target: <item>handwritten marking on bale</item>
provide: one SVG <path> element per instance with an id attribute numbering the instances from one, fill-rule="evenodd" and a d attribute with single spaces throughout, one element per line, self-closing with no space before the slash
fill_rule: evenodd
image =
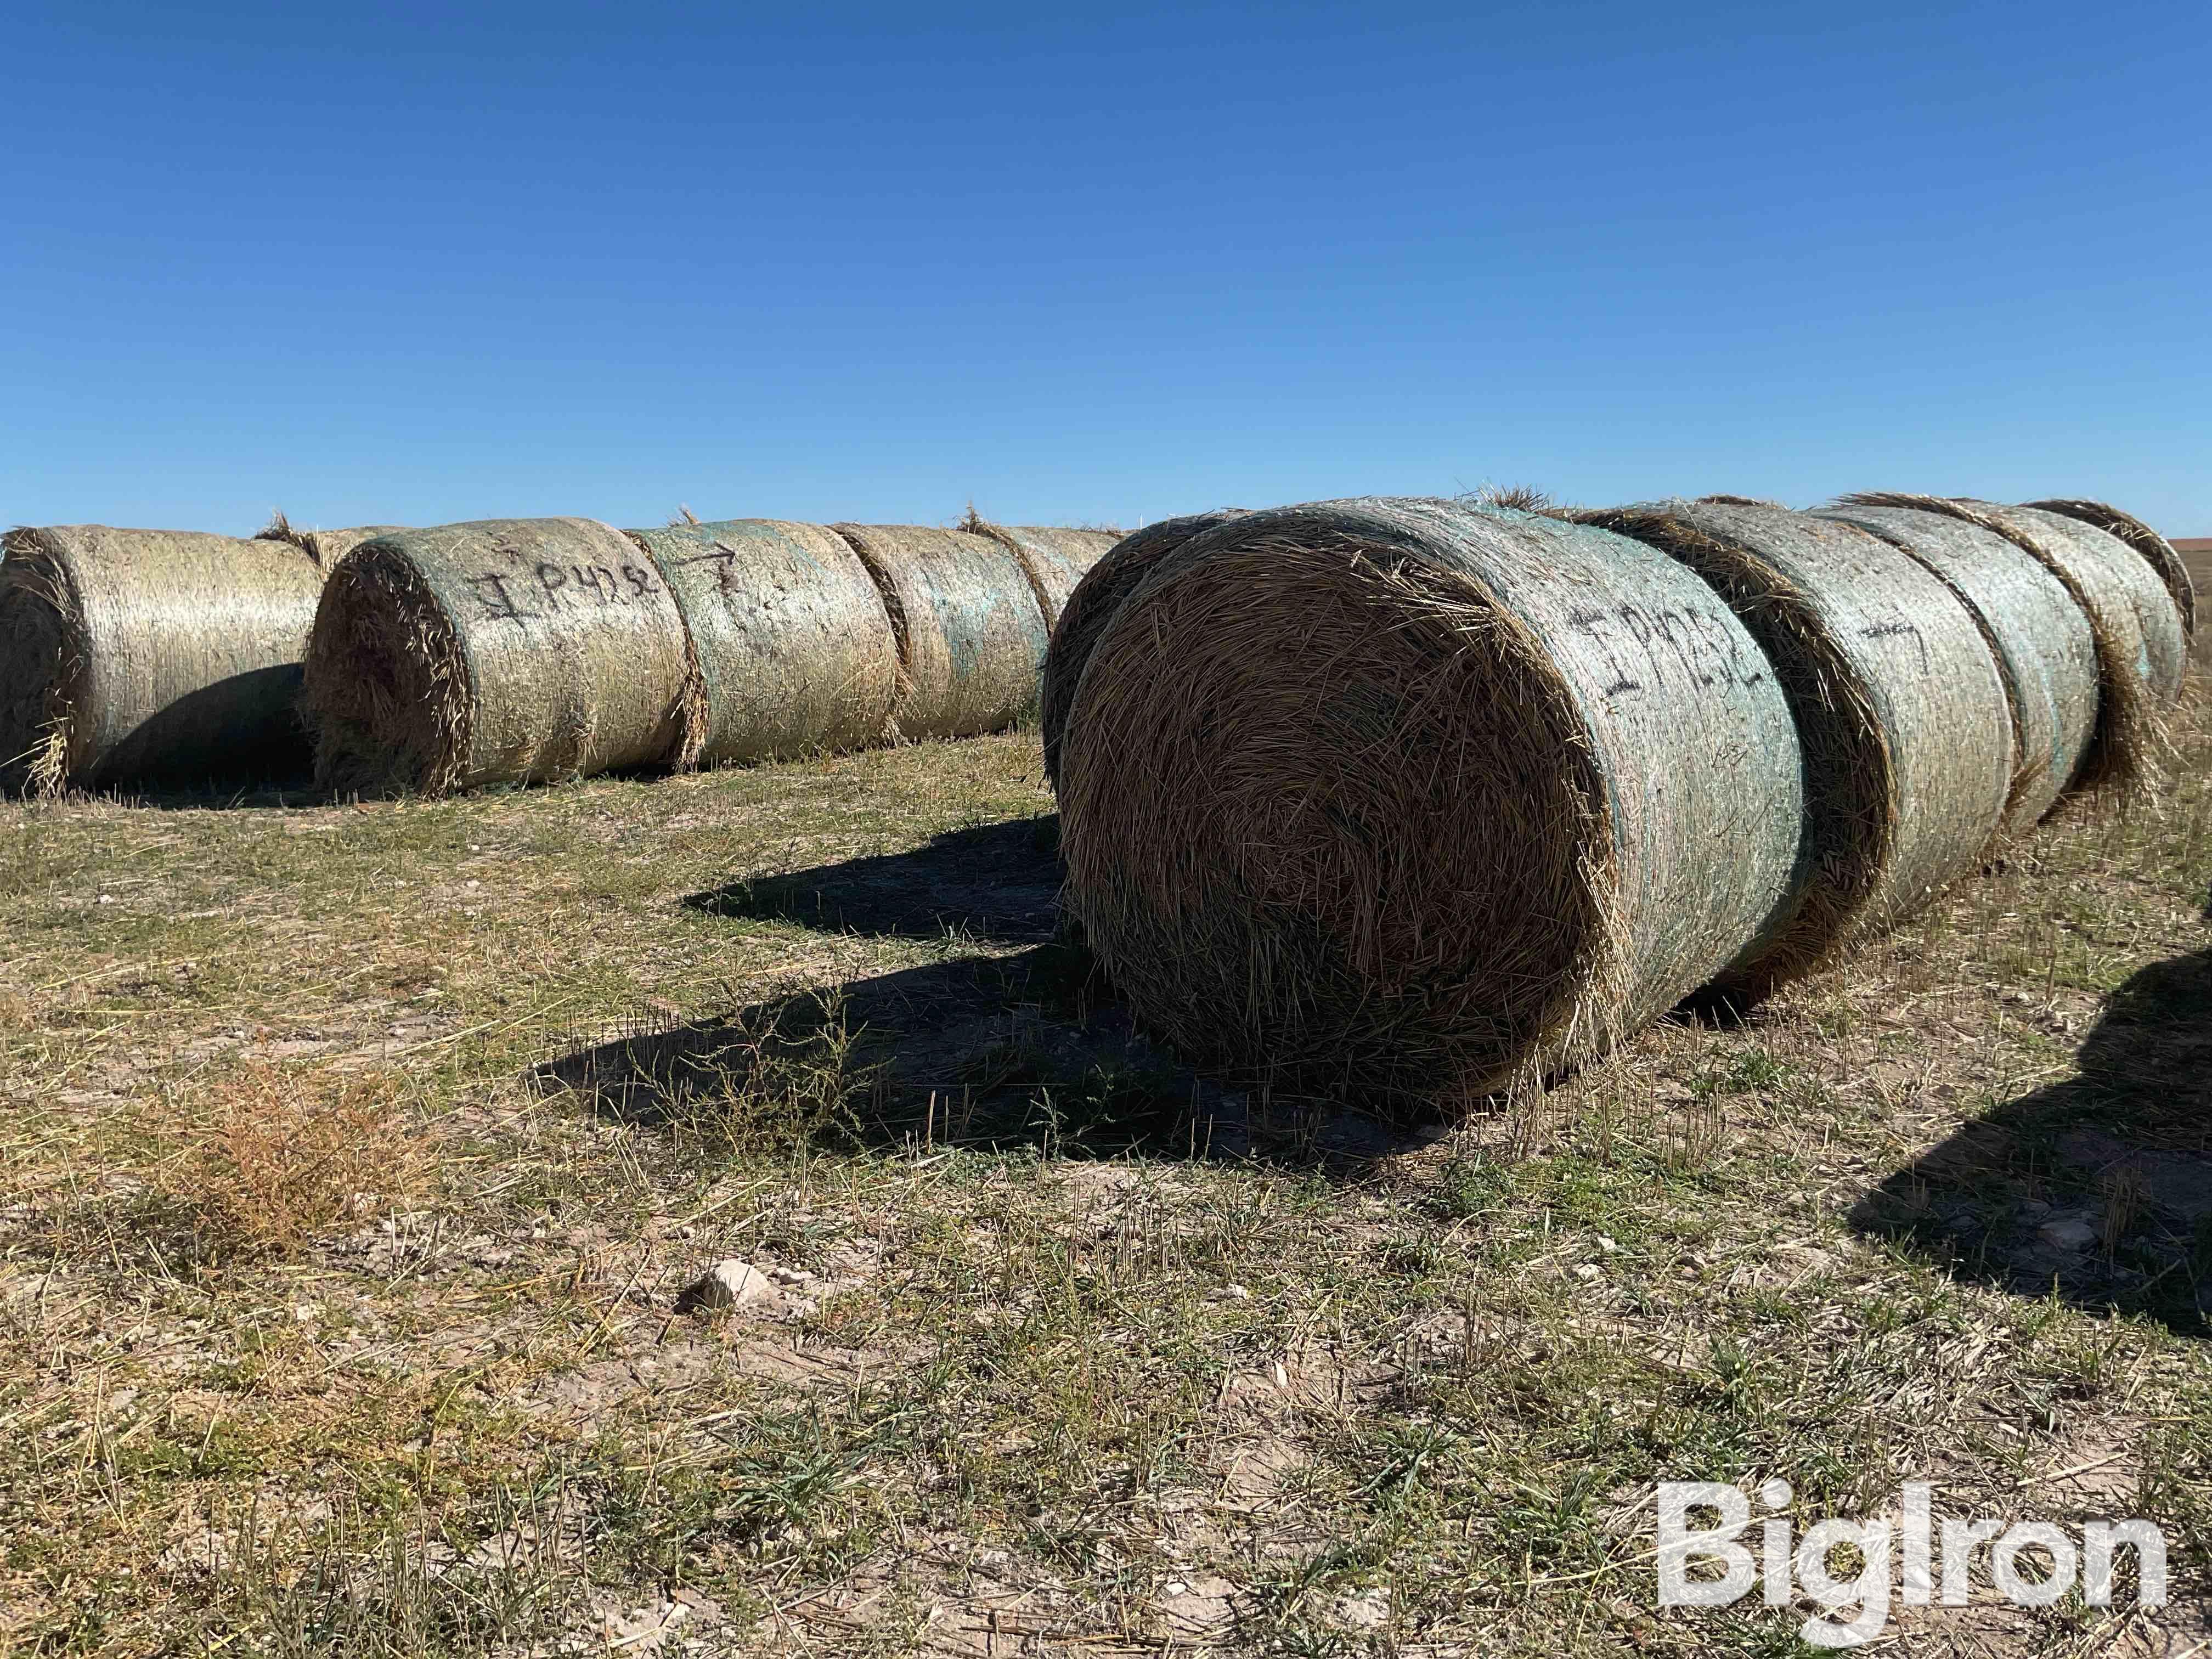
<path id="1" fill-rule="evenodd" d="M 963 532 L 918 526 L 840 524 L 832 526 L 860 559 L 882 595 L 900 649 L 900 694 L 892 718 L 896 735 L 909 739 L 976 735 L 1012 726 L 1036 707 L 1038 673 L 1050 634 L 1025 570 L 1017 557 L 990 538 Z"/>
<path id="2" fill-rule="evenodd" d="M 2094 526 L 2057 514 L 1964 498 L 1948 498 L 1889 492 L 1871 492 L 1844 497 L 1839 506 L 1899 506 L 1948 514 L 2003 535 L 2044 563 L 2065 586 L 2088 620 L 2100 665 L 2098 732 L 2075 787 L 2124 799 L 2138 797 L 2151 786 L 2166 747 L 2160 704 L 2178 696 L 2186 663 L 2186 644 L 2178 607 L 2155 573 L 2132 548 Z"/>
<path id="3" fill-rule="evenodd" d="M 398 532 L 362 544 L 331 575 L 307 658 L 305 703 L 315 733 L 318 782 L 341 792 L 446 791 L 485 784 L 568 779 L 623 767 L 678 763 L 696 754 L 706 726 L 705 701 L 684 624 L 666 583 L 649 556 L 617 531 L 586 519 L 484 521 Z"/>
<path id="4" fill-rule="evenodd" d="M 1068 901 L 1111 978 L 1143 1020 L 1190 1059 L 1312 1092 L 1347 1092 L 1401 1112 L 1461 1102 L 1580 1062 L 1726 968 L 1759 937 L 1789 894 L 1802 823 L 1798 748 L 1786 701 L 1751 635 L 1693 574 L 1637 543 L 1547 518 L 1443 501 L 1355 500 L 1271 510 L 1220 522 L 1158 563 L 1097 637 L 1061 738 L 1060 793 Z"/>
<path id="5" fill-rule="evenodd" d="M 1040 685 L 1040 715 L 1044 770 L 1048 781 L 1057 787 L 1060 747 L 1068 711 L 1095 646 L 1119 606 L 1161 562 L 1196 536 L 1245 514 L 1246 509 L 1231 508 L 1156 521 L 1121 539 L 1086 572 L 1067 598 L 1055 622 Z"/>
<path id="6" fill-rule="evenodd" d="M 2185 637 L 2194 640 L 2196 629 L 2196 586 L 2185 562 L 2172 544 L 2138 518 L 2106 502 L 2083 499 L 2052 499 L 2026 503 L 2027 507 L 2075 519 L 2100 530 L 2132 548 L 2148 561 L 2169 592 L 2179 611 Z"/>
<path id="7" fill-rule="evenodd" d="M 1713 502 L 1673 501 L 1574 513 L 1571 517 L 1631 536 L 1681 561 L 1715 586 L 1771 657 L 1796 717 L 1806 768 L 1807 858 L 1795 906 L 1753 957 L 1722 977 L 1721 989 L 1752 1000 L 1826 964 L 1856 939 L 1894 924 L 1974 864 L 1997 837 L 2014 774 L 2011 718 L 1998 668 L 1975 620 L 1952 591 L 1916 560 L 1861 529 L 1775 507 Z"/>
<path id="8" fill-rule="evenodd" d="M 843 539 L 821 526 L 779 521 L 738 520 L 628 532 L 664 575 L 696 648 L 707 710 L 699 762 L 711 765 L 861 746 L 882 740 L 894 708 L 899 672 L 897 647 L 883 599 L 866 568 Z"/>
<path id="9" fill-rule="evenodd" d="M 1857 526 L 1912 556 L 1949 586 L 1979 623 L 2003 679 L 2014 726 L 2015 776 L 2002 827 L 2006 836 L 2023 833 L 2045 816 L 2080 774 L 2094 738 L 2099 708 L 2099 673 L 2095 642 L 2087 620 L 2064 586 L 2039 559 L 1999 533 L 1952 516 L 1905 507 L 1849 506 L 1820 510 L 1815 515 Z"/>
<path id="10" fill-rule="evenodd" d="M 324 575 L 308 556 L 284 542 L 182 532 L 74 526 L 8 532 L 0 570 L 0 782 L 39 792 L 160 780 L 276 778 L 305 771 L 309 750 L 295 712 L 302 656 Z"/>

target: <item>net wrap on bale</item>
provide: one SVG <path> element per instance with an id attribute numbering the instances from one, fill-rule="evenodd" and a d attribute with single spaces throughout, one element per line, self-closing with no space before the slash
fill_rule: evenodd
<path id="1" fill-rule="evenodd" d="M 1781 690 L 1752 636 L 1710 590 L 1675 562 L 1603 532 L 1527 514 L 1447 501 L 1369 498 L 1227 517 L 1158 560 L 1097 637 L 1061 737 L 1059 766 L 1068 902 L 1111 979 L 1145 1022 L 1190 1058 L 1306 1092 L 1348 1092 L 1401 1114 L 1464 1101 L 1577 1063 L 1729 966 L 1763 933 L 1790 891 L 1802 820 L 1797 741 Z"/>
<path id="2" fill-rule="evenodd" d="M 2099 672 L 2094 640 L 2087 618 L 2062 582 L 2035 556 L 1995 532 L 1952 516 L 1905 507 L 1848 506 L 1820 510 L 1815 515 L 1856 526 L 1911 555 L 1952 589 L 1979 622 L 2000 671 L 2014 718 L 2016 772 L 2002 827 L 2007 836 L 2022 833 L 2043 817 L 2081 772 L 2094 739 L 2099 709 Z"/>
<path id="3" fill-rule="evenodd" d="M 2148 562 L 2167 589 L 2179 615 L 2185 638 L 2193 641 L 2196 636 L 2197 586 L 2187 565 L 2176 547 L 2141 520 L 2106 502 L 2085 499 L 2064 498 L 2033 501 L 2025 506 L 2085 522 L 2131 547 Z"/>
<path id="4" fill-rule="evenodd" d="M 1021 562 L 1049 631 L 1054 628 L 1070 596 L 1085 575 L 1120 540 L 1120 532 L 1047 526 L 1006 526 L 983 519 L 972 509 L 958 529 L 996 541 Z"/>
<path id="5" fill-rule="evenodd" d="M 2162 705 L 2178 696 L 2186 665 L 2186 640 L 2179 608 L 2154 569 L 2134 549 L 2093 525 L 2057 513 L 1976 500 L 1870 491 L 1842 498 L 1839 507 L 1897 506 L 1946 514 L 2001 534 L 2039 560 L 2064 585 L 2087 619 L 2099 659 L 2100 697 L 2097 731 L 2075 787 L 2126 799 L 2140 795 L 2154 780 L 2166 747 Z"/>
<path id="6" fill-rule="evenodd" d="M 855 552 L 883 597 L 900 653 L 899 695 L 892 715 L 893 734 L 908 739 L 964 737 L 1006 728 L 1033 710 L 1049 630 L 1027 571 L 1018 556 L 989 537 L 923 526 L 840 524 L 831 527 Z"/>
<path id="7" fill-rule="evenodd" d="M 696 649 L 707 714 L 698 762 L 711 765 L 866 745 L 883 739 L 896 702 L 899 670 L 897 647 L 884 600 L 866 568 L 843 538 L 820 526 L 781 521 L 738 520 L 627 532 L 666 580 Z"/>
<path id="8" fill-rule="evenodd" d="M 398 532 L 362 543 L 333 572 L 316 619 L 306 667 L 305 705 L 315 732 L 318 782 L 338 792 L 445 791 L 487 784 L 562 780 L 623 767 L 689 763 L 705 738 L 706 701 L 689 636 L 669 586 L 648 555 L 615 529 L 586 519 L 483 521 Z"/>
<path id="9" fill-rule="evenodd" d="M 7 533 L 0 570 L 0 782 L 43 793 L 72 784 L 94 788 L 140 781 L 276 778 L 305 772 L 308 749 L 296 714 L 302 656 L 324 580 L 314 559 L 284 541 L 90 526 L 15 529 Z"/>
<path id="10" fill-rule="evenodd" d="M 1978 623 L 1954 593 L 1917 561 L 1860 528 L 1777 507 L 1734 501 L 1670 501 L 1574 513 L 1576 520 L 1609 527 L 1677 558 L 1711 583 L 1759 641 L 1790 698 L 1805 759 L 1806 863 L 1791 910 L 1760 951 L 1720 978 L 1721 989 L 1752 1000 L 1825 964 L 1856 939 L 1895 923 L 1978 861 L 2000 833 L 2014 773 L 2012 720 L 1999 670 Z"/>
<path id="11" fill-rule="evenodd" d="M 1228 508 L 1159 520 L 1123 537 L 1090 568 L 1068 597 L 1054 625 L 1049 649 L 1041 676 L 1039 705 L 1044 770 L 1048 781 L 1057 788 L 1060 742 L 1068 711 L 1093 648 L 1118 607 L 1163 560 L 1200 534 L 1245 514 L 1246 509 Z"/>

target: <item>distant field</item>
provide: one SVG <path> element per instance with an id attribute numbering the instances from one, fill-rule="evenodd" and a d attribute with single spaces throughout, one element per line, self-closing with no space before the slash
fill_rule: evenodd
<path id="1" fill-rule="evenodd" d="M 1734 1030 L 1665 1024 L 1583 1078 L 1438 1135 L 1394 1141 L 1360 1120 L 1224 1097 L 1138 1041 L 1079 951 L 1054 939 L 1055 830 L 1033 733 L 711 774 L 362 806 L 273 797 L 0 807 L 0 1652 L 120 1654 L 675 1652 L 1035 1654 L 1790 1654 L 1802 1610 L 1656 1611 L 1650 1552 L 1656 1479 L 1789 1480 L 1801 1521 L 1883 1506 L 1906 1479 L 1937 1481 L 1939 1513 L 2057 1520 L 2145 1515 L 2172 1540 L 2175 1605 L 2157 1614 L 1899 1608 L 1888 1653 L 2181 1655 L 2212 1636 L 2212 710 L 2202 684 L 2182 726 L 2179 781 L 2125 822 L 2073 810 L 1893 938 Z M 723 1257 L 765 1270 L 752 1299 L 713 1314 L 680 1293 Z"/>

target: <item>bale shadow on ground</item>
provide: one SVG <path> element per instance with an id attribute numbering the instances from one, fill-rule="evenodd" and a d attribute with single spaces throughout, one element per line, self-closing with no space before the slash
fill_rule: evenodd
<path id="1" fill-rule="evenodd" d="M 1946 1261 L 1959 1277 L 2032 1297 L 2055 1295 L 2081 1308 L 2148 1315 L 2188 1335 L 2212 1335 L 2212 949 L 2145 967 L 2114 993 L 2078 1054 L 2076 1075 L 2020 1097 L 1967 1125 L 1862 1198 L 1850 1218 L 1862 1233 L 1899 1240 Z"/>
<path id="2" fill-rule="evenodd" d="M 1060 879 L 1058 814 L 941 833 L 921 848 L 734 882 L 684 900 L 688 908 L 714 915 L 788 921 L 820 930 L 923 939 L 963 934 L 1012 944 L 1042 944 L 1054 938 Z"/>
<path id="3" fill-rule="evenodd" d="M 830 1146 L 967 1146 L 990 1149 L 1029 1145 L 1050 1156 L 1186 1158 L 1249 1153 L 1245 1097 L 1205 1081 L 1150 1044 L 1097 981 L 1086 952 L 1068 945 L 1040 944 L 1006 956 L 971 956 L 766 1000 L 717 1020 L 622 1032 L 537 1066 L 531 1079 L 543 1091 L 580 1094 L 597 1113 L 650 1127 L 700 1131 L 740 1144 L 752 1133 L 792 1134 Z"/>
<path id="4" fill-rule="evenodd" d="M 962 1144 L 988 1147 L 1032 1146 L 1053 1157 L 1223 1157 L 1289 1163 L 1349 1176 L 1434 1139 L 1442 1126 L 1402 1133 L 1361 1113 L 1204 1077 L 1144 1037 L 1084 947 L 1060 923 L 1057 815 L 950 831 L 916 848 L 730 884 L 684 902 L 714 916 L 781 919 L 840 932 L 1019 947 L 1008 955 L 975 954 L 765 1000 L 717 1020 L 658 1030 L 645 1024 L 567 1053 L 532 1073 L 538 1088 L 585 1095 L 596 1110 L 631 1121 L 680 1127 L 702 1110 L 772 1121 L 798 1103 L 819 1120 L 811 1133 L 849 1145 Z"/>

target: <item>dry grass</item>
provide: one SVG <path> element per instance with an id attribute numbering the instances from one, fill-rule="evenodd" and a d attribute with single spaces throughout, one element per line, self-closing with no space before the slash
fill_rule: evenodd
<path id="1" fill-rule="evenodd" d="M 223 1254 L 294 1254 L 343 1220 L 372 1218 L 406 1210 L 424 1188 L 434 1157 L 410 1115 L 394 1101 L 388 1077 L 287 1073 L 265 1061 L 249 1061 L 223 1089 L 212 1122 L 162 1167 L 159 1190 L 193 1213 L 195 1229 L 214 1252 Z"/>
<path id="2" fill-rule="evenodd" d="M 2183 719 L 2187 767 L 2148 812 L 2112 820 L 2077 804 L 1905 928 L 1730 1030 L 1663 1024 L 1576 1080 L 1432 1139 L 1391 1138 L 1358 1116 L 1237 1102 L 1143 1044 L 1053 932 L 1051 845 L 1034 735 L 365 810 L 277 799 L 0 806 L 0 1650 L 59 1655 L 651 1653 L 886 1653 L 1789 1654 L 1798 1611 L 1656 1612 L 1647 1561 L 1655 1479 L 1790 1480 L 1803 1522 L 1933 1478 L 1944 1512 L 2057 1519 L 2148 1514 L 2173 1543 L 2176 1604 L 2153 1616 L 1902 1613 L 1887 1654 L 2181 1655 L 2212 1632 L 2212 1261 L 2185 1210 L 2206 1182 L 2212 707 Z M 179 1150 L 239 1169 L 216 1137 L 267 1090 L 302 1126 L 270 1167 L 297 1169 L 355 1082 L 367 1121 L 397 1114 L 422 1177 L 382 1217 L 339 1215 L 283 1250 L 208 1251 L 173 1189 Z M 677 1313 L 683 1287 L 729 1255 L 776 1271 L 772 1295 L 721 1316 Z M 2091 1242 L 2056 1253 L 2039 1230 L 2075 1217 Z"/>

